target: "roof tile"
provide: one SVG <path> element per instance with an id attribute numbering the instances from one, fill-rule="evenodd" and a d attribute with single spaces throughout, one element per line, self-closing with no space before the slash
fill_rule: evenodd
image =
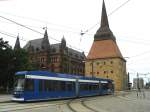
<path id="1" fill-rule="evenodd" d="M 123 58 L 123 57 L 116 43 L 112 40 L 104 40 L 102 41 L 94 41 L 89 53 L 87 57 L 87 59 L 97 59 L 104 58 L 108 58 L 112 57 L 112 58 L 116 57 Z"/>

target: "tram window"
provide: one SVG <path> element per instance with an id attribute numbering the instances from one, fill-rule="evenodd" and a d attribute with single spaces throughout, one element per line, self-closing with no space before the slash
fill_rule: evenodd
<path id="1" fill-rule="evenodd" d="M 52 86 L 52 90 L 55 91 L 59 91 L 60 85 L 59 86 L 59 81 L 53 81 Z"/>
<path id="2" fill-rule="evenodd" d="M 75 83 L 71 82 L 62 81 L 50 80 L 44 80 L 42 83 L 42 79 L 40 82 L 39 80 L 39 90 L 42 91 L 43 90 L 48 92 L 49 91 L 70 91 L 75 90 Z M 43 82 L 43 86 L 42 84 Z"/>
<path id="3" fill-rule="evenodd" d="M 43 91 L 44 89 L 43 87 L 44 83 L 43 85 L 43 80 L 39 80 L 39 91 Z"/>
<path id="4" fill-rule="evenodd" d="M 89 85 L 89 91 L 91 91 L 93 87 L 91 86 L 93 85 Z"/>
<path id="5" fill-rule="evenodd" d="M 43 82 L 44 86 L 44 91 L 53 91 L 53 81 L 49 80 L 44 80 L 44 84 Z"/>
<path id="6" fill-rule="evenodd" d="M 67 91 L 72 91 L 73 87 L 72 89 L 72 83 L 68 82 L 67 81 L 66 87 L 67 85 Z"/>
<path id="7" fill-rule="evenodd" d="M 97 84 L 90 84 L 89 86 L 89 90 L 92 90 L 90 91 L 94 90 L 98 90 L 99 89 L 99 85 Z"/>
<path id="8" fill-rule="evenodd" d="M 20 78 L 18 79 L 15 80 L 14 88 L 15 86 L 15 91 L 23 91 L 24 87 L 24 82 L 25 80 Z"/>
<path id="9" fill-rule="evenodd" d="M 102 84 L 102 89 L 108 89 L 108 83 L 102 83 L 101 86 Z"/>
<path id="10" fill-rule="evenodd" d="M 61 81 L 60 84 L 60 90 L 62 91 L 66 91 L 66 85 L 65 87 L 66 83 L 65 81 Z"/>
<path id="11" fill-rule="evenodd" d="M 92 84 L 88 83 L 90 84 L 84 83 L 80 83 L 80 90 L 84 90 L 85 91 L 90 90 L 88 91 L 97 90 L 99 89 L 99 85 L 97 84 Z"/>
<path id="12" fill-rule="evenodd" d="M 93 90 L 98 90 L 99 88 L 98 84 L 93 84 L 95 85 L 91 85 L 93 86 L 92 89 Z"/>
<path id="13" fill-rule="evenodd" d="M 108 83 L 108 87 L 109 89 L 113 89 L 113 87 L 112 83 Z"/>
<path id="14" fill-rule="evenodd" d="M 34 91 L 34 80 L 32 79 L 26 79 L 25 84 L 25 90 L 28 91 Z"/>
<path id="15" fill-rule="evenodd" d="M 86 91 L 90 89 L 90 88 L 89 84 L 85 83 L 80 83 L 80 90 L 86 90 Z"/>

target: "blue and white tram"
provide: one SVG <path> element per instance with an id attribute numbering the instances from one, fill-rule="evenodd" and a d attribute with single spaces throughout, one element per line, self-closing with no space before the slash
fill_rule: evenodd
<path id="1" fill-rule="evenodd" d="M 114 91 L 114 87 L 113 80 L 107 79 L 97 78 L 87 77 L 74 75 L 55 73 L 53 73 L 45 71 L 20 71 L 22 72 L 17 72 L 15 75 L 15 80 L 13 96 L 12 100 L 15 101 L 36 101 L 45 100 L 58 99 L 71 98 L 96 95 L 112 94 Z"/>

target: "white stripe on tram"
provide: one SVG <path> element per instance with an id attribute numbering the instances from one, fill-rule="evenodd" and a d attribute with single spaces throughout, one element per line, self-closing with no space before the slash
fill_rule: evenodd
<path id="1" fill-rule="evenodd" d="M 16 98 L 14 97 L 10 100 L 15 101 L 24 101 L 24 98 Z"/>
<path id="2" fill-rule="evenodd" d="M 76 79 L 63 78 L 55 77 L 42 76 L 30 75 L 26 75 L 26 78 L 33 79 L 42 79 L 49 80 L 53 80 L 66 81 L 76 81 Z"/>
<path id="3" fill-rule="evenodd" d="M 99 81 L 102 83 L 108 83 L 108 81 Z"/>
<path id="4" fill-rule="evenodd" d="M 95 83 L 99 83 L 99 81 L 93 80 L 85 80 L 79 79 L 79 82 L 86 82 Z"/>

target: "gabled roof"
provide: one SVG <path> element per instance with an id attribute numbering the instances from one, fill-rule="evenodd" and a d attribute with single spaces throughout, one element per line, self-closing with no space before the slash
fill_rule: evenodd
<path id="1" fill-rule="evenodd" d="M 35 49 L 39 48 L 37 49 L 42 50 L 41 45 L 42 47 L 42 44 L 43 38 L 41 38 L 39 39 L 30 40 L 24 47 L 24 49 L 28 50 L 26 49 L 30 48 L 28 47 L 31 46 Z"/>
<path id="2" fill-rule="evenodd" d="M 85 56 L 83 52 L 79 52 L 79 51 L 73 49 L 66 46 L 66 48 L 64 50 L 64 54 L 76 59 L 79 59 L 84 60 L 85 58 Z M 51 54 L 60 53 L 61 45 L 61 43 L 57 43 L 59 44 L 51 44 L 50 46 Z"/>
<path id="3" fill-rule="evenodd" d="M 36 52 L 37 48 L 39 52 L 40 51 L 43 51 L 42 46 L 43 38 L 38 39 L 30 40 L 24 47 L 24 49 L 28 50 L 29 47 L 32 47 L 34 52 Z M 82 60 L 86 59 L 85 58 L 85 56 L 83 52 L 79 52 L 79 51 L 73 49 L 66 46 L 64 49 L 64 53 L 65 55 L 69 55 L 70 57 Z M 56 43 L 58 44 L 51 44 L 50 47 L 50 54 L 55 54 L 60 53 L 61 45 L 61 43 Z"/>

